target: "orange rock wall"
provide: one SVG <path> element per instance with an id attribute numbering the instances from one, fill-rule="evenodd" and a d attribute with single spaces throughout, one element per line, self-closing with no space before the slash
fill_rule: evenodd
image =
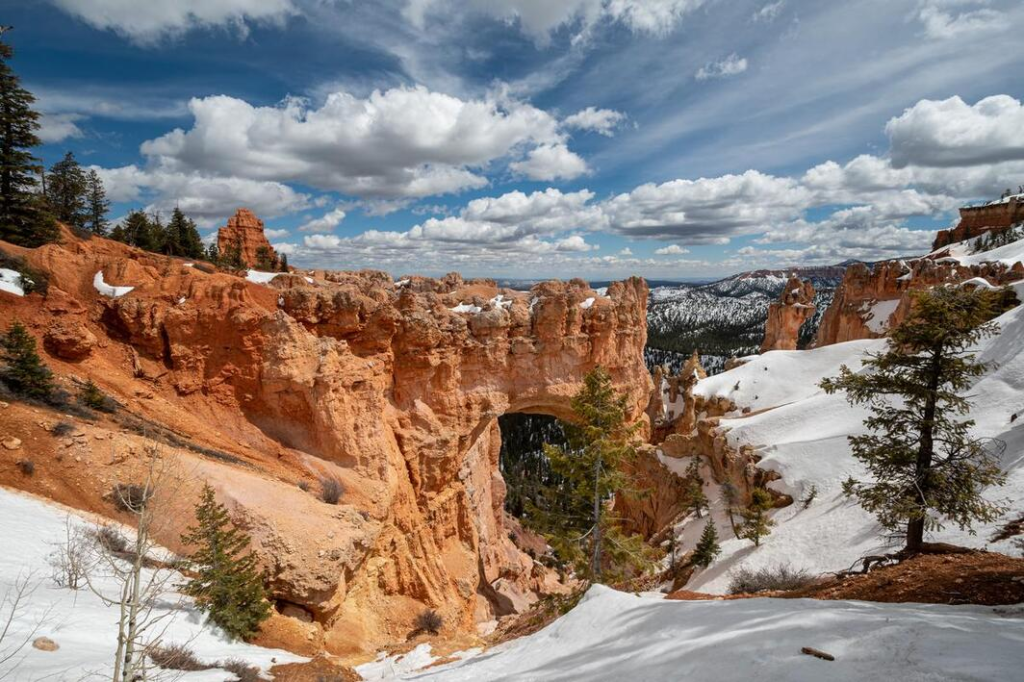
<path id="1" fill-rule="evenodd" d="M 809 281 L 803 281 L 792 274 L 780 296 L 780 300 L 769 305 L 764 338 L 760 351 L 762 353 L 772 350 L 796 350 L 801 326 L 815 315 L 816 308 L 813 302 L 815 294 L 813 286 Z"/>

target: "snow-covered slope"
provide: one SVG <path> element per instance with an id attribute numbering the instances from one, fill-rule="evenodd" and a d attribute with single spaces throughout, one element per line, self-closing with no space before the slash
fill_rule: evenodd
<path id="1" fill-rule="evenodd" d="M 40 680 L 56 681 L 110 678 L 117 634 L 117 608 L 107 606 L 86 587 L 75 591 L 57 588 L 51 580 L 47 558 L 65 537 L 67 521 L 85 523 L 64 507 L 0 487 L 0 596 L 13 597 L 13 590 L 19 579 L 28 578 L 33 589 L 0 646 L 0 655 L 28 637 L 48 637 L 59 645 L 56 651 L 41 651 L 28 645 L 10 661 L 0 667 L 0 678 L 19 681 Z M 284 663 L 305 660 L 283 651 L 266 649 L 228 640 L 218 629 L 204 624 L 204 616 L 192 608 L 170 611 L 169 607 L 178 601 L 178 594 L 168 594 L 166 604 L 157 607 L 156 615 L 169 615 L 158 626 L 163 644 L 185 644 L 205 663 L 236 657 L 267 670 L 273 661 Z M 232 679 L 233 675 L 220 668 L 176 675 L 175 679 L 216 682 Z M 117 594 L 117 584 L 97 573 L 94 577 L 101 591 L 107 595 Z M 6 602 L 0 610 L 0 628 L 9 612 Z M 180 583 L 183 579 L 179 576 L 170 583 Z"/>
<path id="2" fill-rule="evenodd" d="M 1024 624 L 1020 614 L 1006 615 L 993 608 L 805 600 L 753 599 L 730 601 L 669 601 L 654 595 L 634 595 L 595 585 L 574 610 L 541 631 L 455 663 L 416 674 L 401 674 L 392 679 L 436 680 L 440 682 L 510 682 L 574 680 L 603 681 L 636 681 L 675 680 L 719 682 L 761 680 L 861 682 L 865 680 L 1019 680 Z M 802 647 L 814 647 L 836 656 L 831 663 L 800 653 Z"/>
<path id="3" fill-rule="evenodd" d="M 722 542 L 723 554 L 711 568 L 697 573 L 688 588 L 719 593 L 728 589 L 730 571 L 740 565 L 755 567 L 785 563 L 817 573 L 848 568 L 859 557 L 888 548 L 873 517 L 841 495 L 841 483 L 849 476 L 865 476 L 862 466 L 852 457 L 846 436 L 863 432 L 864 409 L 850 406 L 842 395 L 827 396 L 816 386 L 822 377 L 836 375 L 842 363 L 856 370 L 864 353 L 883 348 L 884 340 L 873 340 L 832 345 L 810 351 L 769 352 L 729 372 L 701 381 L 694 392 L 706 395 L 726 395 L 754 409 L 754 414 L 721 420 L 733 445 L 752 444 L 763 458 L 758 466 L 780 472 L 782 479 L 769 485 L 801 501 L 814 486 L 818 495 L 806 510 L 799 502 L 773 514 L 777 525 L 757 549 L 747 541 L 731 539 Z M 1011 422 L 1012 415 L 1024 412 L 1024 307 L 1017 307 L 996 319 L 1001 334 L 979 345 L 979 358 L 993 366 L 973 387 L 975 436 L 997 438 L 1007 444 L 1000 463 L 1008 476 L 1007 485 L 986 491 L 986 498 L 1009 503 L 1010 510 L 999 522 L 977 525 L 975 535 L 952 526 L 933 534 L 930 539 L 1015 553 L 1011 542 L 989 543 L 992 533 L 1020 510 L 1024 495 L 1024 421 Z M 724 509 L 712 510 L 722 537 L 732 538 Z M 1018 295 L 1024 296 L 1024 285 L 1018 285 Z"/>

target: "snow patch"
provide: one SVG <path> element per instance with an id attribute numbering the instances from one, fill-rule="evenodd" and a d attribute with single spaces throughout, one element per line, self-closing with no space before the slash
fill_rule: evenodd
<path id="1" fill-rule="evenodd" d="M 246 279 L 251 282 L 259 284 L 267 284 L 273 280 L 274 278 L 283 273 L 273 272 L 265 272 L 254 270 L 247 270 Z"/>
<path id="2" fill-rule="evenodd" d="M 15 295 L 24 297 L 25 293 L 22 285 L 21 274 L 17 271 L 5 268 L 0 268 L 0 291 L 4 291 Z"/>
<path id="3" fill-rule="evenodd" d="M 471 303 L 461 303 L 450 309 L 452 312 L 459 313 L 477 314 L 477 313 L 481 312 L 482 308 Z"/>
<path id="4" fill-rule="evenodd" d="M 875 302 L 869 309 L 867 316 L 864 320 L 865 325 L 874 333 L 884 333 L 888 328 L 888 320 L 899 304 L 900 299 L 892 299 Z"/>
<path id="5" fill-rule="evenodd" d="M 404 654 L 388 655 L 382 652 L 373 662 L 354 667 L 363 680 L 371 681 L 401 679 L 397 676 L 419 670 L 431 664 L 436 660 L 432 653 L 431 644 L 425 643 Z"/>
<path id="6" fill-rule="evenodd" d="M 589 297 L 580 304 L 580 309 L 588 309 L 593 306 L 596 299 L 593 297 Z"/>
<path id="7" fill-rule="evenodd" d="M 112 286 L 105 283 L 102 270 L 94 275 L 93 285 L 99 294 L 110 297 L 117 298 L 125 295 L 131 292 L 135 288 L 132 286 Z"/>

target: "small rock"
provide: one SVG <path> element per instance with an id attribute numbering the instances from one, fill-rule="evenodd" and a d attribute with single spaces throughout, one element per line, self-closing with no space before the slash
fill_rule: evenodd
<path id="1" fill-rule="evenodd" d="M 5 449 L 10 450 L 17 450 L 21 448 L 22 442 L 19 438 L 13 437 L 9 437 L 2 440 L 2 444 Z"/>
<path id="2" fill-rule="evenodd" d="M 32 642 L 32 646 L 38 650 L 51 652 L 59 649 L 59 645 L 51 639 L 46 637 L 38 637 Z"/>
<path id="3" fill-rule="evenodd" d="M 832 655 L 817 649 L 810 647 L 804 647 L 800 650 L 802 654 L 813 656 L 820 659 L 828 661 L 834 661 L 835 657 Z"/>
<path id="4" fill-rule="evenodd" d="M 8 403 L 4 401 L 0 401 L 0 409 L 6 409 L 9 407 L 9 403 Z"/>

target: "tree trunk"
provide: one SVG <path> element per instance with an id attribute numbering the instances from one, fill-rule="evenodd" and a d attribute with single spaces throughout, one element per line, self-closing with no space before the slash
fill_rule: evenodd
<path id="1" fill-rule="evenodd" d="M 940 342 L 933 348 L 930 369 L 928 391 L 922 416 L 919 445 L 915 467 L 915 483 L 917 487 L 914 492 L 920 507 L 920 516 L 910 519 L 907 526 L 906 551 L 910 553 L 917 553 L 921 550 L 925 525 L 925 515 L 927 511 L 927 495 L 929 487 L 929 475 L 934 454 L 933 430 L 936 413 L 937 394 L 941 373 L 942 347 Z"/>
<path id="2" fill-rule="evenodd" d="M 600 486 L 600 480 L 601 460 L 599 456 L 595 461 L 595 475 L 594 496 L 593 519 L 594 523 L 592 560 L 591 565 L 592 578 L 596 581 L 600 580 L 601 568 L 601 538 L 600 515 L 601 511 Z"/>

